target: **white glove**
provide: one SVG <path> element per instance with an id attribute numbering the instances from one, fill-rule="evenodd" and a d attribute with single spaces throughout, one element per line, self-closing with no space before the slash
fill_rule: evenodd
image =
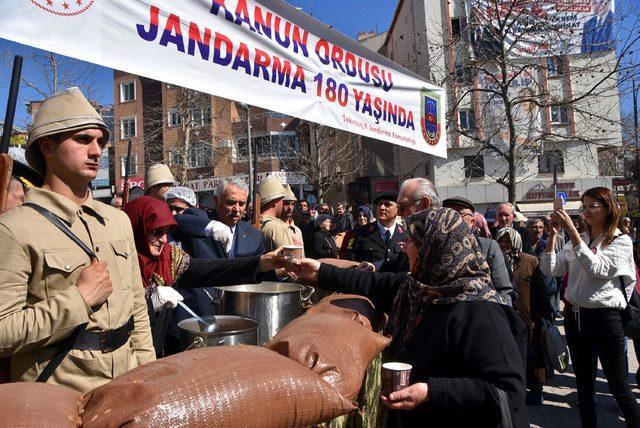
<path id="1" fill-rule="evenodd" d="M 214 240 L 219 242 L 226 247 L 227 253 L 230 249 L 232 244 L 232 234 L 230 228 L 226 225 L 219 221 L 213 220 L 206 226 L 205 230 L 212 238 Z"/>
<path id="2" fill-rule="evenodd" d="M 162 310 L 165 305 L 170 308 L 176 307 L 179 301 L 183 301 L 184 300 L 182 295 L 172 287 L 168 286 L 158 286 L 155 292 L 151 295 L 151 299 L 154 310 L 154 312 L 158 312 Z"/>

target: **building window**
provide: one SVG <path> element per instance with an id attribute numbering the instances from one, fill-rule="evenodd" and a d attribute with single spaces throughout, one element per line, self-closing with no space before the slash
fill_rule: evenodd
<path id="1" fill-rule="evenodd" d="M 451 26 L 452 36 L 455 38 L 459 38 L 464 37 L 465 28 L 466 22 L 465 18 L 460 17 L 456 17 L 451 19 Z"/>
<path id="2" fill-rule="evenodd" d="M 484 160 L 482 155 L 478 154 L 479 155 L 468 156 L 464 156 L 464 164 L 465 178 L 476 178 L 485 176 L 484 169 Z"/>
<path id="3" fill-rule="evenodd" d="M 560 76 L 564 75 L 564 65 L 562 57 L 547 57 L 547 72 L 549 77 L 553 77 Z"/>
<path id="4" fill-rule="evenodd" d="M 189 151 L 189 166 L 193 168 L 211 166 L 213 163 L 211 146 L 204 142 L 199 142 L 193 144 Z"/>
<path id="5" fill-rule="evenodd" d="M 273 131 L 269 135 L 252 136 L 255 149 L 259 158 L 266 159 L 276 158 L 281 159 L 291 158 L 299 155 L 299 143 L 296 135 L 294 131 L 277 132 Z M 245 160 L 248 155 L 248 148 L 246 136 L 237 139 L 235 142 L 235 158 L 240 161 Z"/>
<path id="6" fill-rule="evenodd" d="M 124 82 L 120 83 L 120 103 L 125 102 L 132 101 L 136 99 L 135 88 L 135 81 Z"/>
<path id="7" fill-rule="evenodd" d="M 168 112 L 168 127 L 173 127 L 180 126 L 182 123 L 182 118 L 178 111 L 175 109 L 169 109 Z"/>
<path id="8" fill-rule="evenodd" d="M 538 156 L 538 169 L 539 173 L 552 173 L 554 164 L 556 168 L 556 172 L 564 172 L 564 165 L 563 154 L 561 150 L 546 150 L 544 153 Z"/>
<path id="9" fill-rule="evenodd" d="M 458 111 L 459 117 L 459 122 L 461 130 L 476 130 L 476 123 L 475 114 L 472 109 L 461 109 Z"/>
<path id="10" fill-rule="evenodd" d="M 183 164 L 183 150 L 181 149 L 175 149 L 173 150 L 168 152 L 168 164 L 170 167 L 173 166 L 182 166 Z"/>
<path id="11" fill-rule="evenodd" d="M 129 165 L 129 177 L 135 176 L 138 172 L 137 167 L 137 154 L 131 153 L 131 159 Z M 126 175 L 126 171 L 127 155 L 122 155 L 120 158 L 121 177 L 124 177 Z"/>
<path id="12" fill-rule="evenodd" d="M 551 124 L 569 124 L 569 117 L 568 106 L 551 106 Z"/>
<path id="13" fill-rule="evenodd" d="M 211 124 L 211 110 L 210 106 L 205 108 L 193 108 L 191 111 L 191 118 L 192 126 L 196 127 L 199 126 L 207 126 Z"/>
<path id="14" fill-rule="evenodd" d="M 136 117 L 125 118 L 121 119 L 120 124 L 120 139 L 123 140 L 135 137 L 136 135 Z"/>

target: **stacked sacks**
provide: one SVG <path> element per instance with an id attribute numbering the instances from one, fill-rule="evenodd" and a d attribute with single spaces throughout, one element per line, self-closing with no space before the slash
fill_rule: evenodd
<path id="1" fill-rule="evenodd" d="M 80 426 L 80 420 L 82 393 L 65 387 L 51 384 L 30 382 L 20 382 L 18 383 L 9 383 L 0 385 L 0 401 L 2 408 L 0 412 L 0 426 L 5 427 L 70 427 L 74 428 Z"/>
<path id="2" fill-rule="evenodd" d="M 309 368 L 337 390 L 346 398 L 352 400 L 356 398 L 361 387 L 368 365 L 389 345 L 390 339 L 371 331 L 372 319 L 374 325 L 378 325 L 377 317 L 370 301 L 358 296 L 333 295 L 326 298 L 304 315 L 287 324 L 265 347 L 292 359 Z M 365 315 L 352 309 L 334 304 L 342 300 L 364 309 Z"/>
<path id="3" fill-rule="evenodd" d="M 267 349 L 253 346 L 238 345 L 191 350 L 146 364 L 131 371 L 85 395 L 84 404 L 83 427 L 116 427 L 124 425 L 145 427 L 164 426 L 183 426 L 196 427 L 311 426 L 352 411 L 355 407 L 317 375 L 304 367 Z"/>
<path id="4" fill-rule="evenodd" d="M 317 305 L 313 306 L 307 310 L 307 314 L 325 313 L 329 313 L 351 318 L 369 329 L 375 331 L 379 331 L 383 330 L 386 324 L 387 318 L 386 314 L 376 309 L 371 301 L 365 297 L 351 294 L 333 294 L 320 301 Z"/>

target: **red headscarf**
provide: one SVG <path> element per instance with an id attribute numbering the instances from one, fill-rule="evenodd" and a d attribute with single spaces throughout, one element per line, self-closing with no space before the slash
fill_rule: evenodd
<path id="1" fill-rule="evenodd" d="M 159 257 L 153 257 L 150 252 L 146 234 L 158 229 L 175 226 L 177 223 L 169 211 L 167 204 L 149 196 L 142 196 L 126 204 L 124 210 L 131 220 L 138 257 L 144 286 L 147 287 L 154 273 L 161 277 L 164 281 L 166 285 L 171 285 L 173 281 L 171 253 L 172 249 L 171 245 L 167 243 L 164 247 Z"/>

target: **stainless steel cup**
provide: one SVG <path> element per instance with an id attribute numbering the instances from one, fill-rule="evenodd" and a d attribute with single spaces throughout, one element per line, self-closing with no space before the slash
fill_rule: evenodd
<path id="1" fill-rule="evenodd" d="M 382 395 L 388 397 L 390 393 L 406 388 L 409 385 L 412 366 L 409 364 L 398 362 L 389 362 L 382 365 L 382 380 L 381 391 Z"/>

